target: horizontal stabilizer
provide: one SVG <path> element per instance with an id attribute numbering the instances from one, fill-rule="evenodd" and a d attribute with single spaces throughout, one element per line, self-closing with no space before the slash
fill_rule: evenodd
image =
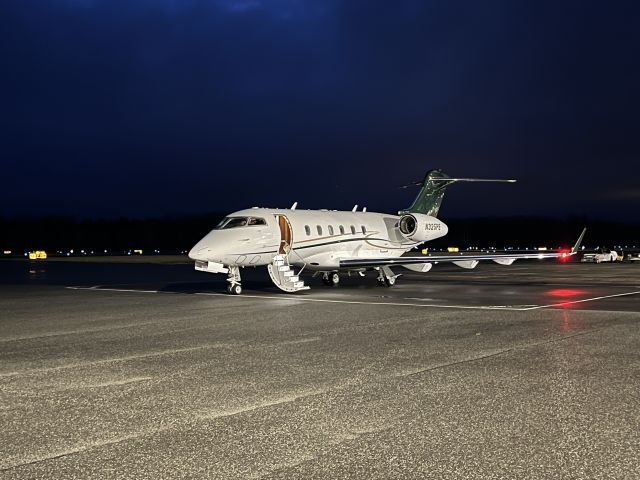
<path id="1" fill-rule="evenodd" d="M 488 182 L 509 183 L 514 183 L 518 180 L 514 179 L 492 179 L 470 178 L 434 178 L 433 181 L 437 182 L 441 181 L 445 181 L 449 183 L 458 182 Z"/>

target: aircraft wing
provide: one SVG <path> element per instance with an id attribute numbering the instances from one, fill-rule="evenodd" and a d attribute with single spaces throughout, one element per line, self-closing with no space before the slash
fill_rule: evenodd
<path id="1" fill-rule="evenodd" d="M 464 255 L 466 254 L 450 255 L 416 256 L 385 258 L 360 258 L 342 259 L 340 262 L 340 268 L 359 268 L 370 267 L 414 265 L 429 263 L 459 263 L 485 261 L 489 260 L 508 265 L 519 259 L 545 259 L 571 256 L 577 253 L 587 228 L 585 228 L 570 252 L 549 252 L 543 251 L 526 253 L 510 254 L 489 254 L 491 253 L 482 254 Z"/>

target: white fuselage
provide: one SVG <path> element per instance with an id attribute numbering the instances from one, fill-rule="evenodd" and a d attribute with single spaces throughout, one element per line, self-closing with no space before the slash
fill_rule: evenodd
<path id="1" fill-rule="evenodd" d="M 246 224 L 224 226 L 214 229 L 195 245 L 189 253 L 189 257 L 196 260 L 234 266 L 257 266 L 270 264 L 278 253 L 287 254 L 290 264 L 321 271 L 338 270 L 340 259 L 353 258 L 365 258 L 398 257 L 420 243 L 409 239 L 401 233 L 398 227 L 400 216 L 370 212 L 253 208 L 232 213 L 226 219 L 246 219 Z M 435 217 L 428 217 L 429 239 L 441 237 L 447 233 L 447 226 Z"/>

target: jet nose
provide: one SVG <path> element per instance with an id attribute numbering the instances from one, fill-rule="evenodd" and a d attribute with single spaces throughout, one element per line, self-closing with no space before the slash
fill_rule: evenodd
<path id="1" fill-rule="evenodd" d="M 191 260 L 197 260 L 206 261 L 211 249 L 202 241 L 200 241 L 189 251 L 188 256 Z"/>
<path id="2" fill-rule="evenodd" d="M 189 251 L 188 256 L 189 258 L 193 260 L 202 260 L 202 259 L 199 253 L 199 248 L 194 247 Z"/>

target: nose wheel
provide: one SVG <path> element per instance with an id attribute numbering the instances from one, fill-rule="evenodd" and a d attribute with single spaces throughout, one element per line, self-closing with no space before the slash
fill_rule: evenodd
<path id="1" fill-rule="evenodd" d="M 227 293 L 234 295 L 240 295 L 242 292 L 240 271 L 238 266 L 229 266 L 228 276 L 227 280 L 229 283 L 227 286 Z"/>

